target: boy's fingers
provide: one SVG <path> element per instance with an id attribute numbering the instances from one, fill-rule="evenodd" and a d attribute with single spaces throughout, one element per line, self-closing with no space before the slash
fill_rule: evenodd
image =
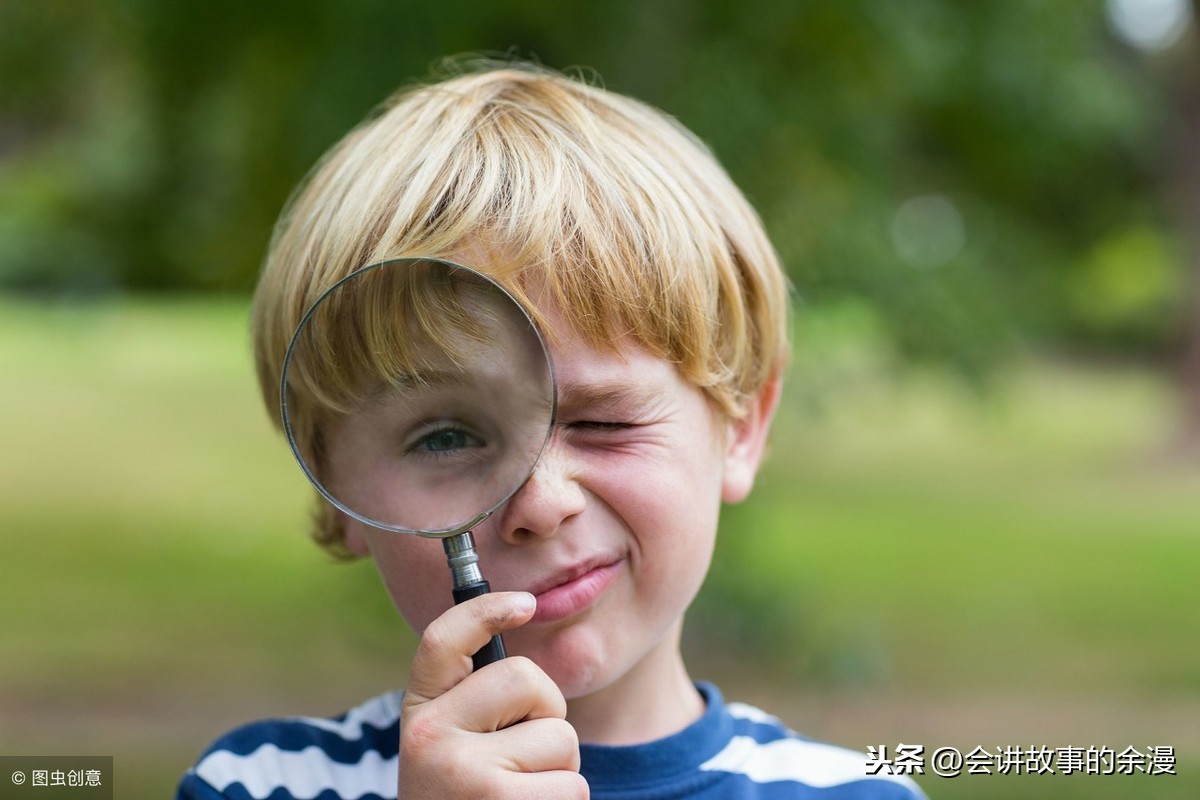
<path id="1" fill-rule="evenodd" d="M 546 719 L 564 719 L 566 715 L 566 702 L 559 688 L 542 669 L 527 658 L 516 656 L 489 665 L 484 669 L 465 678 L 452 693 L 444 695 L 438 699 L 439 711 L 459 729 L 483 733 L 502 730 L 525 720 Z"/>
<path id="2" fill-rule="evenodd" d="M 576 771 L 554 771 L 550 772 L 515 774 L 511 777 L 511 783 L 517 790 L 515 797 L 526 798 L 556 798 L 556 800 L 588 800 L 590 796 L 590 788 L 585 779 Z"/>
<path id="3" fill-rule="evenodd" d="M 523 624 L 532 616 L 537 604 L 533 596 L 523 591 L 485 594 L 452 607 L 430 624 L 423 633 L 413 663 L 404 705 L 409 706 L 436 698 L 453 688 L 472 673 L 471 656 L 488 642 L 493 635 Z"/>
<path id="4" fill-rule="evenodd" d="M 534 773 L 564 770 L 578 772 L 580 765 L 580 754 L 577 734 L 572 726 L 564 720 L 555 718 L 529 720 L 497 732 L 479 740 L 479 744 L 492 751 L 497 759 L 509 772 L 524 773 Z"/>

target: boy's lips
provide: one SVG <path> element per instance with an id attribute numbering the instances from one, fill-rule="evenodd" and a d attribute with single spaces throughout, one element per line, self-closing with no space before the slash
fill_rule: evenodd
<path id="1" fill-rule="evenodd" d="M 550 578 L 537 584 L 530 590 L 537 600 L 537 609 L 530 623 L 558 621 L 572 616 L 589 607 L 609 586 L 618 575 L 623 559 L 609 556 L 594 558 L 580 562 L 556 573 Z"/>

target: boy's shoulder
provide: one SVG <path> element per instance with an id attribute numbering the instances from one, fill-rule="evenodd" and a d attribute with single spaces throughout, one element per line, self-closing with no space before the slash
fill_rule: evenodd
<path id="1" fill-rule="evenodd" d="M 398 735 L 401 693 L 393 691 L 373 698 L 337 718 L 295 717 L 265 720 L 245 725 L 219 738 L 205 753 L 180 783 L 177 800 L 292 798 L 337 797 L 376 800 L 395 797 L 398 760 Z"/>
<path id="2" fill-rule="evenodd" d="M 925 793 L 908 777 L 874 772 L 865 753 L 811 739 L 793 731 L 776 717 L 748 704 L 732 702 L 725 707 L 732 724 L 732 734 L 721 751 L 707 760 L 700 768 L 705 771 L 727 774 L 732 782 L 744 784 L 744 790 L 731 796 L 769 800 L 820 798 L 844 800 L 925 800 Z"/>
<path id="3" fill-rule="evenodd" d="M 908 777 L 872 774 L 866 754 L 807 739 L 787 727 L 777 718 L 744 703 L 726 703 L 718 689 L 710 683 L 696 685 L 706 702 L 705 714 L 688 728 L 664 739 L 629 747 L 581 746 L 582 770 L 590 786 L 593 800 L 683 800 L 911 800 L 924 800 L 924 794 Z"/>

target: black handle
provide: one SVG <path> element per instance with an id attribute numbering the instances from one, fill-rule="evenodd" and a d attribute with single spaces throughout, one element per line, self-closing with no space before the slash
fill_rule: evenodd
<path id="1" fill-rule="evenodd" d="M 475 653 L 472 658 L 474 670 L 478 670 L 487 665 L 506 657 L 506 652 L 502 637 L 498 634 L 491 638 L 490 642 Z M 456 605 L 474 597 L 489 593 L 490 587 L 485 579 L 460 588 L 455 588 L 453 592 L 454 600 Z"/>

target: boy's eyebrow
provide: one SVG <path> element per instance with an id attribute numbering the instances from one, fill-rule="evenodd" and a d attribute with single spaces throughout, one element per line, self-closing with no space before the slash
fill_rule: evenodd
<path id="1" fill-rule="evenodd" d="M 429 385 L 438 386 L 457 383 L 461 384 L 469 381 L 466 373 L 462 371 L 438 370 L 422 370 L 419 381 L 413 374 L 402 374 L 393 376 L 380 385 L 370 396 L 375 397 L 385 395 L 397 388 L 406 391 Z"/>
<path id="2" fill-rule="evenodd" d="M 595 383 L 572 384 L 559 387 L 558 406 L 569 408 L 583 408 L 615 402 L 628 403 L 636 406 L 649 405 L 657 399 L 658 393 L 644 384 L 620 379 Z"/>
<path id="3" fill-rule="evenodd" d="M 417 394 L 425 390 L 438 390 L 464 388 L 478 390 L 490 381 L 479 381 L 477 373 L 461 370 L 426 369 L 421 371 L 419 377 L 411 374 L 399 374 L 385 380 L 364 395 L 364 402 L 387 401 L 398 393 L 402 395 Z"/>

